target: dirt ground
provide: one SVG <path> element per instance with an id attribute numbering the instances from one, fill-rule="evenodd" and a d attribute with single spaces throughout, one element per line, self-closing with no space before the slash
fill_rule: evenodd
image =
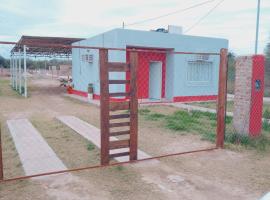
<path id="1" fill-rule="evenodd" d="M 261 153 L 248 150 L 234 148 L 234 150 L 226 149 L 172 157 L 155 161 L 142 162 L 135 164 L 76 172 L 66 175 L 51 176 L 46 182 L 31 179 L 0 184 L 0 199 L 6 200 L 21 199 L 47 199 L 51 200 L 58 199 L 72 200 L 77 199 L 126 199 L 130 200 L 145 199 L 228 200 L 235 200 L 239 199 L 252 200 L 257 199 L 270 190 L 270 159 L 269 152 Z M 65 90 L 59 87 L 58 81 L 47 79 L 31 79 L 29 91 L 30 98 L 26 99 L 20 96 L 10 89 L 8 80 L 1 78 L 0 83 L 0 116 L 2 127 L 2 133 L 4 168 L 4 176 L 8 178 L 25 175 L 13 142 L 6 125 L 6 119 L 28 118 L 39 131 L 51 147 L 68 168 L 80 167 L 99 164 L 99 148 L 89 149 L 89 142 L 58 121 L 54 117 L 62 115 L 73 115 L 99 127 L 99 108 L 64 96 Z M 215 146 L 214 144 L 201 140 L 198 135 L 180 135 L 167 129 L 158 121 L 148 121 L 140 116 L 139 121 L 139 148 L 149 154 L 154 156 Z M 148 108 L 159 113 L 173 113 L 177 108 L 166 106 L 156 106 Z"/>

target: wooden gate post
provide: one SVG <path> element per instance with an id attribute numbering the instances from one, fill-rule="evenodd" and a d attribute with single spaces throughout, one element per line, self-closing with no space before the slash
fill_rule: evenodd
<path id="1" fill-rule="evenodd" d="M 130 160 L 137 160 L 138 139 L 138 107 L 137 88 L 137 78 L 138 58 L 138 52 L 130 52 Z"/>
<path id="2" fill-rule="evenodd" d="M 100 49 L 99 52 L 100 75 L 100 118 L 101 138 L 101 165 L 104 165 L 109 164 L 109 86 L 108 79 L 109 77 L 107 68 L 108 58 L 108 50 L 106 49 Z"/>
<path id="3" fill-rule="evenodd" d="M 129 156 L 129 160 L 137 160 L 138 138 L 138 110 L 137 87 L 137 78 L 138 52 L 130 52 L 130 63 L 112 62 L 108 62 L 108 50 L 104 49 L 99 49 L 100 69 L 100 116 L 101 138 L 101 164 L 105 165 L 109 164 L 110 159 L 118 157 Z M 130 80 L 119 80 L 109 79 L 109 72 L 117 72 L 130 73 Z M 130 88 L 129 92 L 118 92 L 109 91 L 109 84 L 120 84 L 124 85 L 129 84 Z M 129 139 L 110 140 L 110 137 L 117 136 L 121 135 L 129 135 Z M 116 101 L 110 100 L 110 97 L 114 98 L 117 97 L 122 97 L 126 97 L 120 101 Z M 124 129 L 123 131 L 115 130 L 114 127 L 129 127 L 129 130 Z M 114 122 L 115 119 L 121 120 L 125 120 L 125 122 Z M 119 114 L 118 110 L 119 112 L 124 110 L 129 111 L 126 113 Z M 113 151 L 118 149 L 117 153 Z M 130 151 L 126 151 L 127 148 Z"/>
<path id="4" fill-rule="evenodd" d="M 217 123 L 216 136 L 217 134 L 216 141 L 216 147 L 218 148 L 222 148 L 224 147 L 225 127 L 226 113 L 227 93 L 227 75 L 228 69 L 227 54 L 228 50 L 223 48 L 220 51 L 220 56 L 219 75 L 219 86 L 218 93 L 217 112 Z"/>

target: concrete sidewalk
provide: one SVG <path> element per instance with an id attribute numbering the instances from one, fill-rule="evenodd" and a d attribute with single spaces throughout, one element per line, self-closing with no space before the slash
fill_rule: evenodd
<path id="1" fill-rule="evenodd" d="M 46 172 L 62 170 L 66 170 L 67 168 L 43 138 L 40 134 L 27 119 L 17 119 L 15 120 L 7 120 L 7 124 L 16 147 L 18 153 L 26 175 L 30 175 L 42 173 Z"/>
<path id="2" fill-rule="evenodd" d="M 264 103 L 270 103 L 270 97 L 264 97 L 263 100 Z M 229 100 L 233 100 L 234 99 L 234 95 L 232 94 L 227 94 L 228 101 Z"/>
<path id="3" fill-rule="evenodd" d="M 99 148 L 101 147 L 100 136 L 100 129 L 99 129 L 84 121 L 76 117 L 72 116 L 60 116 L 56 118 L 59 120 L 63 123 L 68 126 L 82 136 L 91 142 Z M 151 156 L 140 150 L 138 150 L 138 159 L 150 158 Z M 119 153 L 128 151 L 128 148 L 123 148 L 119 149 L 111 150 L 110 153 Z M 124 162 L 129 160 L 128 156 L 122 156 L 124 157 L 120 157 L 114 158 L 119 162 Z M 115 141 L 119 139 L 115 137 L 110 137 L 111 141 Z"/>

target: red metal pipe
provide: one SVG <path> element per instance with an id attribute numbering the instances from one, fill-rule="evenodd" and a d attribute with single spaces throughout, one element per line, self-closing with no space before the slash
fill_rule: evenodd
<path id="1" fill-rule="evenodd" d="M 115 48 L 107 48 L 101 47 L 87 46 L 69 45 L 65 45 L 46 43 L 24 43 L 20 43 L 4 41 L 0 41 L 0 44 L 7 44 L 20 45 L 20 46 L 24 45 L 34 47 L 48 47 L 48 48 L 52 47 L 57 48 L 57 47 L 62 48 L 66 48 L 70 49 L 74 48 L 89 49 L 96 49 L 94 50 L 105 49 L 112 50 L 132 52 L 146 52 L 163 53 L 182 54 L 191 54 L 210 55 L 220 55 L 220 53 L 206 52 L 177 52 L 169 50 L 167 51 L 158 50 L 142 49 L 135 49 Z"/>
<path id="2" fill-rule="evenodd" d="M 212 148 L 203 149 L 191 151 L 175 153 L 171 154 L 167 154 L 153 157 L 136 160 L 130 161 L 113 163 L 106 165 L 98 165 L 85 167 L 77 168 L 70 169 L 57 171 L 44 173 L 36 174 L 34 175 L 24 176 L 12 178 L 1 180 L 0 183 L 11 182 L 11 181 L 22 180 L 37 177 L 52 175 L 65 173 L 70 172 L 80 171 L 90 169 L 104 168 L 107 167 L 123 165 L 135 163 L 143 161 L 145 161 L 157 159 L 174 156 L 188 154 L 201 152 L 208 151 L 216 150 L 217 149 L 216 147 L 212 147 Z"/>

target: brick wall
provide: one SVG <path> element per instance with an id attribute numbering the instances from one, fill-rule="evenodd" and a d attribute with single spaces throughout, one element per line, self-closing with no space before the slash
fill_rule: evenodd
<path id="1" fill-rule="evenodd" d="M 233 113 L 234 115 L 233 120 L 233 124 L 236 131 L 240 134 L 244 134 L 248 135 L 249 133 L 250 112 L 251 98 L 251 92 L 252 86 L 251 88 L 252 74 L 252 56 L 241 56 L 236 58 L 235 73 L 235 88 L 234 109 Z"/>

